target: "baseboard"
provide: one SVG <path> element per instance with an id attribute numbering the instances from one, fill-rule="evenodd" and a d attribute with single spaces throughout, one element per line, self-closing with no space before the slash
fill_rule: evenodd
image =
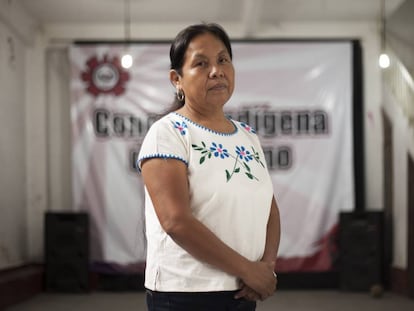
<path id="1" fill-rule="evenodd" d="M 408 270 L 399 268 L 393 267 L 391 269 L 391 290 L 396 293 L 406 296 L 408 296 Z"/>
<path id="2" fill-rule="evenodd" d="M 0 310 L 28 299 L 42 292 L 43 288 L 43 266 L 31 264 L 30 265 L 26 265 L 9 269 L 0 270 Z"/>

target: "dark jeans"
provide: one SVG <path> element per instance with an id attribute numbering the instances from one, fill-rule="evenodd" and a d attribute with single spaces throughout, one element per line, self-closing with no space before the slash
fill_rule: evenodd
<path id="1" fill-rule="evenodd" d="M 146 296 L 148 311 L 233 311 L 252 311 L 256 310 L 256 302 L 252 301 L 248 301 L 242 298 L 238 299 L 234 299 L 235 291 L 205 292 L 194 292 L 196 293 L 188 292 L 183 293 L 181 292 L 159 292 L 147 290 Z"/>

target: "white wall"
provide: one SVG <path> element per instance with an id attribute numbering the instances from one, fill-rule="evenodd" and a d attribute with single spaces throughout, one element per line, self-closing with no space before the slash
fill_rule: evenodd
<path id="1" fill-rule="evenodd" d="M 393 190 L 393 217 L 394 234 L 393 257 L 393 266 L 402 269 L 406 269 L 407 265 L 407 256 L 408 204 L 408 191 L 407 182 L 408 178 L 407 155 L 414 156 L 414 128 L 410 127 L 407 119 L 402 110 L 401 106 L 397 103 L 392 95 L 391 90 L 385 85 L 383 92 L 383 100 L 384 110 L 391 121 L 392 125 L 393 153 L 394 160 L 393 167 L 393 177 L 394 181 Z"/>
<path id="2" fill-rule="evenodd" d="M 18 1 L 0 1 L 0 160 L 1 166 L 0 173 L 0 269 L 17 266 L 32 261 L 31 249 L 35 247 L 38 257 L 43 252 L 39 241 L 43 240 L 43 212 L 46 207 L 46 194 L 45 179 L 46 160 L 44 156 L 45 138 L 43 129 L 45 123 L 43 117 L 45 113 L 42 97 L 44 74 L 44 69 L 38 70 L 32 70 L 32 63 L 41 63 L 44 58 L 44 49 L 34 42 L 41 36 L 36 23 L 21 7 Z"/>
<path id="3" fill-rule="evenodd" d="M 43 258 L 43 232 L 44 212 L 47 210 L 49 197 L 48 184 L 48 173 L 49 167 L 47 150 L 48 146 L 47 119 L 48 113 L 46 99 L 46 86 L 45 82 L 46 74 L 45 72 L 46 68 L 45 62 L 46 52 L 43 35 L 37 32 L 33 38 L 33 45 L 28 48 L 26 52 L 26 95 L 26 133 L 27 141 L 26 145 L 27 153 L 27 213 L 28 243 L 28 256 L 30 261 L 41 261 Z"/>
<path id="4" fill-rule="evenodd" d="M 65 50 L 72 40 L 119 40 L 123 35 L 123 25 L 78 25 L 56 24 L 43 26 L 43 31 L 35 30 L 35 34 L 30 37 L 33 41 L 26 51 L 27 65 L 27 73 L 24 78 L 20 77 L 17 83 L 26 82 L 26 110 L 21 107 L 15 112 L 10 124 L 20 120 L 19 115 L 27 114 L 26 132 L 21 132 L 8 147 L 27 152 L 27 169 L 20 171 L 20 179 L 15 182 L 14 189 L 27 183 L 26 197 L 12 196 L 19 206 L 26 204 L 28 216 L 27 224 L 28 244 L 28 260 L 41 261 L 43 244 L 43 212 L 48 209 L 57 210 L 71 208 L 70 155 L 70 122 L 68 93 L 63 83 L 56 81 L 52 86 L 45 82 L 48 77 L 63 78 L 61 74 L 67 69 L 58 65 Z M 381 83 L 377 60 L 379 49 L 378 29 L 376 23 L 318 23 L 296 24 L 282 23 L 277 26 L 263 25 L 259 27 L 252 37 L 261 38 L 341 38 L 361 39 L 364 67 L 364 100 L 365 144 L 366 208 L 371 209 L 379 209 L 383 208 L 382 169 L 382 129 L 380 109 L 381 103 Z M 132 40 L 151 39 L 170 39 L 186 24 L 168 24 L 164 25 L 146 24 L 133 24 L 132 29 Z M 243 26 L 238 24 L 223 24 L 232 38 L 242 38 Z M 402 251 L 405 241 L 402 237 L 407 232 L 401 232 L 395 240 L 397 258 L 404 257 Z M 405 268 L 406 262 L 396 258 L 396 264 Z M 3 198 L 4 189 L 3 184 L 5 179 L 1 177 L 2 186 L 0 190 Z M 51 90 L 56 88 L 62 92 L 61 96 Z M 0 267 L 6 261 L 0 256 Z M 4 62 L 4 56 L 0 53 L 0 62 Z M 24 220 L 20 218 L 15 222 L 22 224 Z M 23 95 L 19 94 L 13 95 L 13 99 Z M 397 220 L 405 214 L 397 214 Z M 5 109 L 2 102 L 1 113 Z M 0 219 L 0 228 L 4 221 Z M 2 122 L 1 129 L 5 130 Z M 406 230 L 402 226 L 399 230 Z"/>
<path id="5" fill-rule="evenodd" d="M 25 159 L 26 155 L 25 114 L 25 99 L 24 95 L 25 83 L 24 79 L 25 59 L 25 49 L 24 45 L 17 35 L 4 24 L 0 18 L 0 164 L 0 269 L 24 262 L 26 258 L 26 166 Z"/>

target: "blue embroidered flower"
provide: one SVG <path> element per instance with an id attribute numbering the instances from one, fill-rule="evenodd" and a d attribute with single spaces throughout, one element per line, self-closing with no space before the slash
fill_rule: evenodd
<path id="1" fill-rule="evenodd" d="M 215 157 L 219 157 L 220 155 L 220 158 L 224 159 L 225 157 L 229 157 L 228 150 L 224 148 L 223 148 L 222 144 L 217 144 L 213 142 L 211 148 L 210 146 L 210 151 L 213 152 L 213 153 Z"/>
<path id="2" fill-rule="evenodd" d="M 244 146 L 236 146 L 236 153 L 241 160 L 243 160 L 243 159 L 247 162 L 253 159 L 253 157 L 250 151 L 246 150 Z"/>
<path id="3" fill-rule="evenodd" d="M 186 133 L 187 124 L 184 121 L 180 123 L 181 122 L 175 121 L 177 122 L 173 122 L 174 128 L 178 129 L 181 135 L 185 135 Z"/>
<path id="4" fill-rule="evenodd" d="M 232 154 L 228 152 L 228 150 L 224 148 L 222 144 L 219 144 L 212 142 L 209 148 L 204 141 L 201 141 L 201 145 L 191 144 L 193 149 L 200 152 L 201 156 L 199 160 L 199 164 L 202 165 L 206 160 L 211 159 L 214 154 L 214 158 L 219 158 L 224 159 L 229 157 L 234 159 L 233 167 L 231 170 L 225 169 L 226 181 L 229 182 L 235 174 L 242 172 L 251 180 L 259 180 L 253 173 L 251 168 L 248 163 L 249 161 L 254 160 L 258 163 L 264 168 L 265 167 L 260 158 L 260 154 L 251 146 L 252 153 L 243 146 L 236 146 L 235 150 L 236 154 Z"/>
<path id="5" fill-rule="evenodd" d="M 247 124 L 242 122 L 241 125 L 244 129 L 250 133 L 256 134 L 256 132 L 254 128 Z"/>

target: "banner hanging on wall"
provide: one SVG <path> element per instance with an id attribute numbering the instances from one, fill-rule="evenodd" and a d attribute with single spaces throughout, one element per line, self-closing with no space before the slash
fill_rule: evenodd
<path id="1" fill-rule="evenodd" d="M 277 266 L 278 272 L 327 271 L 334 269 L 337 250 L 336 239 L 339 212 L 354 210 L 352 90 L 352 43 L 347 41 L 252 42 L 233 42 L 233 49 L 236 83 L 234 94 L 225 107 L 226 113 L 256 129 L 263 146 L 281 213 L 282 235 Z M 134 59 L 133 67 L 127 70 L 120 67 L 120 58 L 123 52 L 122 45 L 73 45 L 70 50 L 71 74 L 72 170 L 74 210 L 87 210 L 91 216 L 91 255 L 94 262 L 112 264 L 129 270 L 145 262 L 145 235 L 143 184 L 134 164 L 142 139 L 159 114 L 168 109 L 172 102 L 175 91 L 169 80 L 169 43 L 138 43 L 128 47 Z"/>

